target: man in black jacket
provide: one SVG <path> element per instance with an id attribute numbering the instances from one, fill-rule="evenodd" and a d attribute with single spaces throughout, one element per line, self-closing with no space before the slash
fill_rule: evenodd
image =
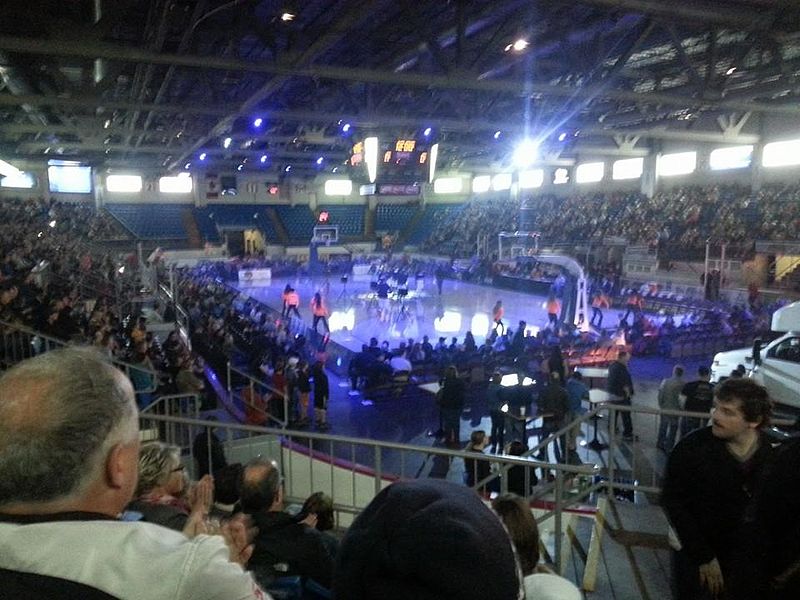
<path id="1" fill-rule="evenodd" d="M 250 461 L 243 470 L 240 485 L 240 501 L 243 512 L 249 514 L 258 528 L 254 551 L 249 566 L 261 584 L 268 587 L 275 578 L 285 576 L 299 576 L 312 579 L 324 587 L 330 588 L 333 568 L 333 559 L 330 555 L 320 532 L 314 528 L 297 522 L 294 517 L 283 511 L 283 492 L 282 479 L 276 462 L 257 457 Z"/>
<path id="2" fill-rule="evenodd" d="M 608 370 L 607 390 L 614 398 L 613 402 L 620 405 L 631 406 L 631 399 L 633 395 L 633 385 L 631 376 L 627 366 L 630 359 L 630 356 L 626 350 L 619 351 L 617 360 L 610 364 Z M 620 412 L 623 424 L 623 439 L 627 441 L 633 441 L 634 437 L 631 413 L 626 411 Z"/>
<path id="3" fill-rule="evenodd" d="M 717 386 L 712 414 L 712 426 L 696 430 L 680 441 L 669 456 L 663 490 L 662 505 L 677 536 L 680 548 L 674 555 L 675 596 L 678 600 L 713 597 L 744 600 L 764 597 L 761 588 L 765 570 L 758 552 L 759 531 L 755 523 L 756 508 L 755 496 L 761 486 L 765 469 L 773 453 L 769 440 L 761 430 L 769 422 L 771 407 L 766 390 L 750 379 L 729 379 Z"/>

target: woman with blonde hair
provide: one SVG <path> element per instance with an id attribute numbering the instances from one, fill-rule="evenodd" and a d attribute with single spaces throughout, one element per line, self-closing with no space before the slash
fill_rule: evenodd
<path id="1" fill-rule="evenodd" d="M 142 445 L 139 458 L 139 477 L 134 500 L 127 506 L 128 510 L 141 513 L 144 521 L 161 525 L 190 535 L 197 521 L 202 521 L 209 513 L 213 496 L 213 479 L 209 476 L 205 476 L 195 485 L 190 487 L 178 447 L 159 442 L 152 442 Z"/>
<path id="2" fill-rule="evenodd" d="M 534 598 L 538 600 L 581 600 L 582 596 L 577 587 L 566 579 L 555 574 L 547 567 L 540 563 L 540 543 L 538 527 L 529 505 L 521 498 L 514 494 L 506 494 L 496 498 L 491 505 L 498 515 L 508 531 L 517 554 L 524 577 L 525 598 Z"/>

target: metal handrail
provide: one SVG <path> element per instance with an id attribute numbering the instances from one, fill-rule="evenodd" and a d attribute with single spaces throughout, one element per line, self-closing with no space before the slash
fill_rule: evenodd
<path id="1" fill-rule="evenodd" d="M 52 337 L 22 325 L 10 323 L 6 321 L 0 320 L 0 328 L 3 328 L 29 336 L 32 338 L 40 338 L 46 345 L 45 351 L 54 348 L 63 348 L 75 345 L 67 341 Z M 115 358 L 109 359 L 113 365 L 124 372 L 129 377 L 132 370 L 140 371 L 148 375 L 152 381 L 152 385 L 145 389 L 137 390 L 136 394 L 143 394 L 156 392 L 159 372 Z M 18 357 L 21 359 L 30 358 L 35 355 L 40 353 L 40 351 L 33 351 L 28 355 Z M 8 331 L 3 331 L 1 335 L 5 335 Z"/>
<path id="2" fill-rule="evenodd" d="M 227 375 L 226 388 L 232 401 L 234 394 L 232 380 L 232 374 L 245 378 L 248 382 L 247 384 L 253 393 L 255 387 L 259 386 L 265 389 L 271 394 L 280 396 L 283 401 L 283 408 L 284 420 L 278 419 L 267 411 L 266 415 L 269 420 L 278 424 L 281 428 L 285 428 L 288 424 L 289 418 L 289 400 L 286 394 L 272 385 L 235 367 L 234 368 L 229 360 L 227 363 Z M 246 402 L 243 396 L 240 397 L 243 403 L 250 408 L 262 413 L 263 411 L 250 403 Z"/>

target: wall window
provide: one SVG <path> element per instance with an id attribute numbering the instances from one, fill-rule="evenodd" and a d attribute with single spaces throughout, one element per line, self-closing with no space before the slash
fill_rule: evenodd
<path id="1" fill-rule="evenodd" d="M 460 193 L 463 188 L 463 181 L 461 177 L 447 177 L 434 180 L 434 192 L 438 194 L 451 194 Z"/>
<path id="2" fill-rule="evenodd" d="M 604 174 L 604 162 L 595 162 L 593 163 L 585 163 L 577 166 L 575 176 L 577 183 L 590 183 L 602 181 Z"/>
<path id="3" fill-rule="evenodd" d="M 519 189 L 529 189 L 538 188 L 543 185 L 544 177 L 544 173 L 543 169 L 534 169 L 536 170 L 523 171 L 519 172 L 518 177 Z"/>
<path id="4" fill-rule="evenodd" d="M 710 154 L 709 162 L 711 170 L 720 170 L 746 168 L 750 166 L 752 158 L 753 145 L 744 145 L 714 149 Z"/>
<path id="5" fill-rule="evenodd" d="M 134 193 L 142 191 L 142 180 L 141 176 L 133 175 L 110 175 L 106 177 L 106 189 L 108 192 L 121 193 Z"/>
<path id="6" fill-rule="evenodd" d="M 187 173 L 182 173 L 176 176 L 167 176 L 159 178 L 159 192 L 167 194 L 187 194 L 192 192 L 193 187 L 191 175 Z"/>
<path id="7" fill-rule="evenodd" d="M 512 173 L 501 173 L 493 176 L 492 179 L 492 187 L 493 191 L 501 191 L 510 189 L 512 182 Z"/>
<path id="8" fill-rule="evenodd" d="M 491 176 L 487 175 L 481 175 L 473 178 L 472 183 L 472 193 L 485 193 L 490 189 L 491 185 Z"/>
<path id="9" fill-rule="evenodd" d="M 622 159 L 614 162 L 612 168 L 612 176 L 613 180 L 620 180 L 637 179 L 641 177 L 643 173 L 644 158 L 638 158 Z"/>
<path id="10" fill-rule="evenodd" d="M 554 173 L 553 184 L 558 185 L 565 184 L 569 183 L 569 169 L 561 167 L 563 168 L 557 168 Z"/>
<path id="11" fill-rule="evenodd" d="M 324 192 L 326 196 L 349 196 L 352 192 L 352 181 L 348 179 L 344 180 L 330 179 L 332 180 L 326 180 L 324 186 Z"/>
<path id="12" fill-rule="evenodd" d="M 766 144 L 763 149 L 762 165 L 765 167 L 779 167 L 800 164 L 800 140 L 789 140 Z"/>
<path id="13" fill-rule="evenodd" d="M 666 154 L 658 157 L 657 172 L 659 176 L 673 176 L 689 174 L 694 172 L 696 168 L 697 156 L 697 152 L 681 152 L 683 153 Z"/>
<path id="14" fill-rule="evenodd" d="M 28 189 L 34 188 L 36 184 L 36 178 L 32 173 L 19 171 L 19 173 L 10 175 L 4 177 L 0 177 L 0 187 L 5 188 Z"/>
<path id="15" fill-rule="evenodd" d="M 91 167 L 77 166 L 48 166 L 48 172 L 49 188 L 51 192 L 58 193 L 75 193 L 88 194 L 92 192 L 92 176 Z"/>

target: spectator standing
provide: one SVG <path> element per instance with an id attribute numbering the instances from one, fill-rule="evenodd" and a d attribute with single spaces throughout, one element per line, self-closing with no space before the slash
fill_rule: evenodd
<path id="1" fill-rule="evenodd" d="M 330 428 L 327 420 L 327 408 L 330 394 L 329 381 L 322 362 L 318 361 L 313 365 L 312 374 L 314 386 L 314 409 L 316 422 L 315 423 L 317 430 L 324 431 Z"/>
<path id="2" fill-rule="evenodd" d="M 288 305 L 287 301 L 289 296 L 289 294 L 292 290 L 291 285 L 287 284 L 284 289 L 281 296 L 282 306 L 281 317 L 284 318 L 288 316 Z"/>
<path id="3" fill-rule="evenodd" d="M 297 376 L 296 383 L 297 387 L 300 412 L 298 422 L 298 426 L 306 426 L 309 422 L 308 412 L 311 389 L 310 376 L 311 378 L 309 363 L 304 360 L 298 363 L 297 368 Z"/>
<path id="4" fill-rule="evenodd" d="M 728 379 L 716 388 L 711 426 L 694 431 L 680 441 L 669 456 L 662 496 L 662 505 L 677 536 L 678 548 L 674 555 L 674 581 L 677 600 L 704 598 L 704 594 L 729 600 L 750 600 L 763 597 L 764 568 L 758 556 L 759 533 L 755 518 L 756 495 L 773 452 L 770 442 L 762 430 L 770 422 L 771 404 L 765 389 L 749 379 Z"/>
<path id="5" fill-rule="evenodd" d="M 711 411 L 714 395 L 714 386 L 710 381 L 710 368 L 701 365 L 698 370 L 698 379 L 688 383 L 683 386 L 680 392 L 680 399 L 683 410 L 695 412 L 700 412 L 707 413 Z M 681 437 L 685 436 L 690 432 L 704 426 L 704 419 L 697 417 L 683 417 L 681 424 Z"/>
<path id="6" fill-rule="evenodd" d="M 631 406 L 634 392 L 632 379 L 628 367 L 630 356 L 626 350 L 620 350 L 616 361 L 612 362 L 608 370 L 607 390 L 614 398 L 613 403 L 625 406 Z M 627 411 L 621 411 L 616 413 L 619 417 L 621 415 L 623 426 L 623 439 L 626 441 L 633 441 L 634 437 L 632 419 L 631 413 Z M 616 416 L 615 418 L 615 427 L 617 427 Z"/>
<path id="7" fill-rule="evenodd" d="M 584 401 L 589 401 L 589 387 L 584 383 L 582 374 L 578 371 L 574 371 L 571 375 L 566 384 L 566 389 L 569 401 L 569 412 L 567 419 L 570 423 L 582 415 L 587 411 L 583 404 Z M 580 423 L 571 429 L 568 435 L 567 442 L 567 446 L 570 456 L 574 456 L 577 448 L 577 438 L 580 431 Z"/>
<path id="8" fill-rule="evenodd" d="M 455 366 L 451 365 L 446 368 L 444 377 L 440 384 L 441 388 L 439 394 L 439 404 L 441 411 L 445 442 L 452 447 L 458 447 L 460 443 L 460 419 L 465 400 L 465 384 L 459 377 Z"/>
<path id="9" fill-rule="evenodd" d="M 554 329 L 558 327 L 559 320 L 561 309 L 560 303 L 554 294 L 550 294 L 546 303 L 546 308 L 548 316 L 548 324 L 554 328 Z"/>
<path id="10" fill-rule="evenodd" d="M 166 600 L 262 600 L 266 596 L 242 569 L 252 552 L 242 518 L 223 528 L 224 536 L 200 535 L 192 539 L 154 524 L 116 520 L 133 496 L 138 474 L 139 432 L 137 411 L 130 382 L 93 350 L 70 348 L 52 351 L 14 366 L 0 378 L 0 509 L 0 594 L 9 598 L 41 598 L 70 597 L 92 600 L 115 598 Z"/>
<path id="11" fill-rule="evenodd" d="M 504 447 L 505 423 L 505 415 L 501 409 L 503 402 L 501 396 L 502 387 L 500 384 L 502 377 L 501 372 L 494 372 L 487 387 L 486 396 L 487 406 L 491 420 L 491 432 L 490 436 L 491 446 L 491 452 L 495 453 L 499 450 L 501 453 Z"/>
<path id="12" fill-rule="evenodd" d="M 566 417 L 569 412 L 569 398 L 557 371 L 550 372 L 548 384 L 540 394 L 537 401 L 538 414 L 542 416 L 542 435 L 548 437 L 566 425 Z M 562 462 L 566 455 L 565 440 L 563 435 L 557 438 L 553 445 L 554 457 L 556 462 Z M 542 449 L 541 459 L 547 462 L 547 447 Z"/>
<path id="13" fill-rule="evenodd" d="M 672 377 L 663 379 L 659 387 L 658 396 L 658 404 L 660 409 L 671 410 L 681 410 L 680 396 L 685 384 L 683 378 L 684 370 L 683 366 L 677 365 L 673 368 Z M 679 416 L 661 414 L 657 442 L 657 447 L 665 452 L 668 452 L 674 447 L 679 421 Z"/>

